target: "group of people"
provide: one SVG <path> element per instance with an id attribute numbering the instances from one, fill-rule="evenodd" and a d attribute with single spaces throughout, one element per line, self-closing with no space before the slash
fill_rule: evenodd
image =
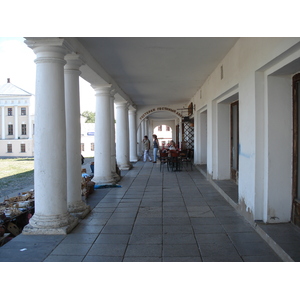
<path id="1" fill-rule="evenodd" d="M 153 161 L 152 159 L 149 152 L 151 146 L 150 141 L 147 135 L 146 136 L 145 135 L 143 141 L 144 150 L 143 161 L 146 162 L 148 158 L 150 162 L 156 163 L 157 159 L 157 155 L 159 147 L 159 142 L 157 137 L 158 136 L 154 134 L 152 135 L 153 141 Z M 175 142 L 172 140 L 168 148 L 163 147 L 162 151 L 167 150 L 176 150 Z"/>

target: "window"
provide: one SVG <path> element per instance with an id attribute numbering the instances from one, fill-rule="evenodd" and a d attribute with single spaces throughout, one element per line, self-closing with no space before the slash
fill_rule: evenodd
<path id="1" fill-rule="evenodd" d="M 158 131 L 162 131 L 162 125 L 161 125 L 159 126 L 158 127 Z"/>
<path id="2" fill-rule="evenodd" d="M 22 135 L 26 135 L 27 134 L 26 131 L 26 124 L 22 124 Z"/>
<path id="3" fill-rule="evenodd" d="M 21 144 L 21 152 L 24 152 L 22 153 L 26 152 L 25 145 L 26 144 Z"/>
<path id="4" fill-rule="evenodd" d="M 94 143 L 91 143 L 91 151 L 94 151 Z"/>
<path id="5" fill-rule="evenodd" d="M 14 125 L 10 124 L 8 126 L 8 135 L 13 135 L 13 126 Z"/>
<path id="6" fill-rule="evenodd" d="M 22 107 L 21 110 L 21 115 L 24 116 L 26 115 L 26 107 Z"/>
<path id="7" fill-rule="evenodd" d="M 166 126 L 166 131 L 170 131 L 170 127 L 168 126 Z"/>
<path id="8" fill-rule="evenodd" d="M 12 116 L 13 115 L 12 112 L 12 108 L 8 108 L 8 116 Z"/>
<path id="9" fill-rule="evenodd" d="M 12 144 L 7 144 L 7 151 L 8 153 L 12 153 Z"/>

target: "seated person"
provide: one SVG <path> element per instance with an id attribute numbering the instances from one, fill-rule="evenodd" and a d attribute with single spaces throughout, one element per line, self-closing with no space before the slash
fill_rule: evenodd
<path id="1" fill-rule="evenodd" d="M 83 179 L 84 178 L 90 178 L 90 177 L 89 173 L 88 175 L 85 168 L 84 167 L 81 171 Z"/>
<path id="2" fill-rule="evenodd" d="M 172 139 L 169 146 L 169 150 L 176 150 L 175 143 Z"/>

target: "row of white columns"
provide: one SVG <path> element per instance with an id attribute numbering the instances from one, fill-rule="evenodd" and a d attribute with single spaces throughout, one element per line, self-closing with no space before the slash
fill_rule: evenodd
<path id="1" fill-rule="evenodd" d="M 64 39 L 54 38 L 43 39 L 39 38 L 35 38 L 24 41 L 36 53 L 36 100 L 35 123 L 35 167 L 34 178 L 35 200 L 35 212 L 29 223 L 23 230 L 23 234 L 65 234 L 71 231 L 78 223 L 78 217 L 82 218 L 90 211 L 90 207 L 82 200 L 81 191 L 80 126 L 80 107 L 79 86 L 80 66 L 84 63 L 78 54 L 68 54 L 70 50 Z M 94 86 L 96 101 L 94 176 L 93 180 L 97 184 L 112 184 L 118 181 L 119 177 L 116 171 L 116 160 L 121 170 L 131 168 L 130 159 L 137 162 L 136 143 L 129 155 L 129 133 L 129 120 L 131 120 L 130 135 L 136 136 L 135 113 L 129 113 L 127 103 L 116 103 L 116 140 L 117 148 L 115 144 L 114 113 L 114 91 L 111 85 L 105 86 Z"/>

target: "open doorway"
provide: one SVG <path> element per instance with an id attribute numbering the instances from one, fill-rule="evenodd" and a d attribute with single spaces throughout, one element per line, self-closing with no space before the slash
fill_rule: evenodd
<path id="1" fill-rule="evenodd" d="M 231 134 L 231 178 L 234 182 L 238 183 L 238 179 L 239 161 L 238 157 L 239 155 L 239 102 L 237 101 L 232 103 L 231 104 L 231 114 L 230 112 L 231 118 L 231 130 L 230 128 Z"/>
<path id="2" fill-rule="evenodd" d="M 300 74 L 298 74 L 293 77 L 293 192 L 292 215 L 292 222 L 298 226 L 300 226 L 300 168 L 299 157 L 300 145 L 300 134 L 299 136 L 300 128 L 299 116 L 300 100 Z"/>

